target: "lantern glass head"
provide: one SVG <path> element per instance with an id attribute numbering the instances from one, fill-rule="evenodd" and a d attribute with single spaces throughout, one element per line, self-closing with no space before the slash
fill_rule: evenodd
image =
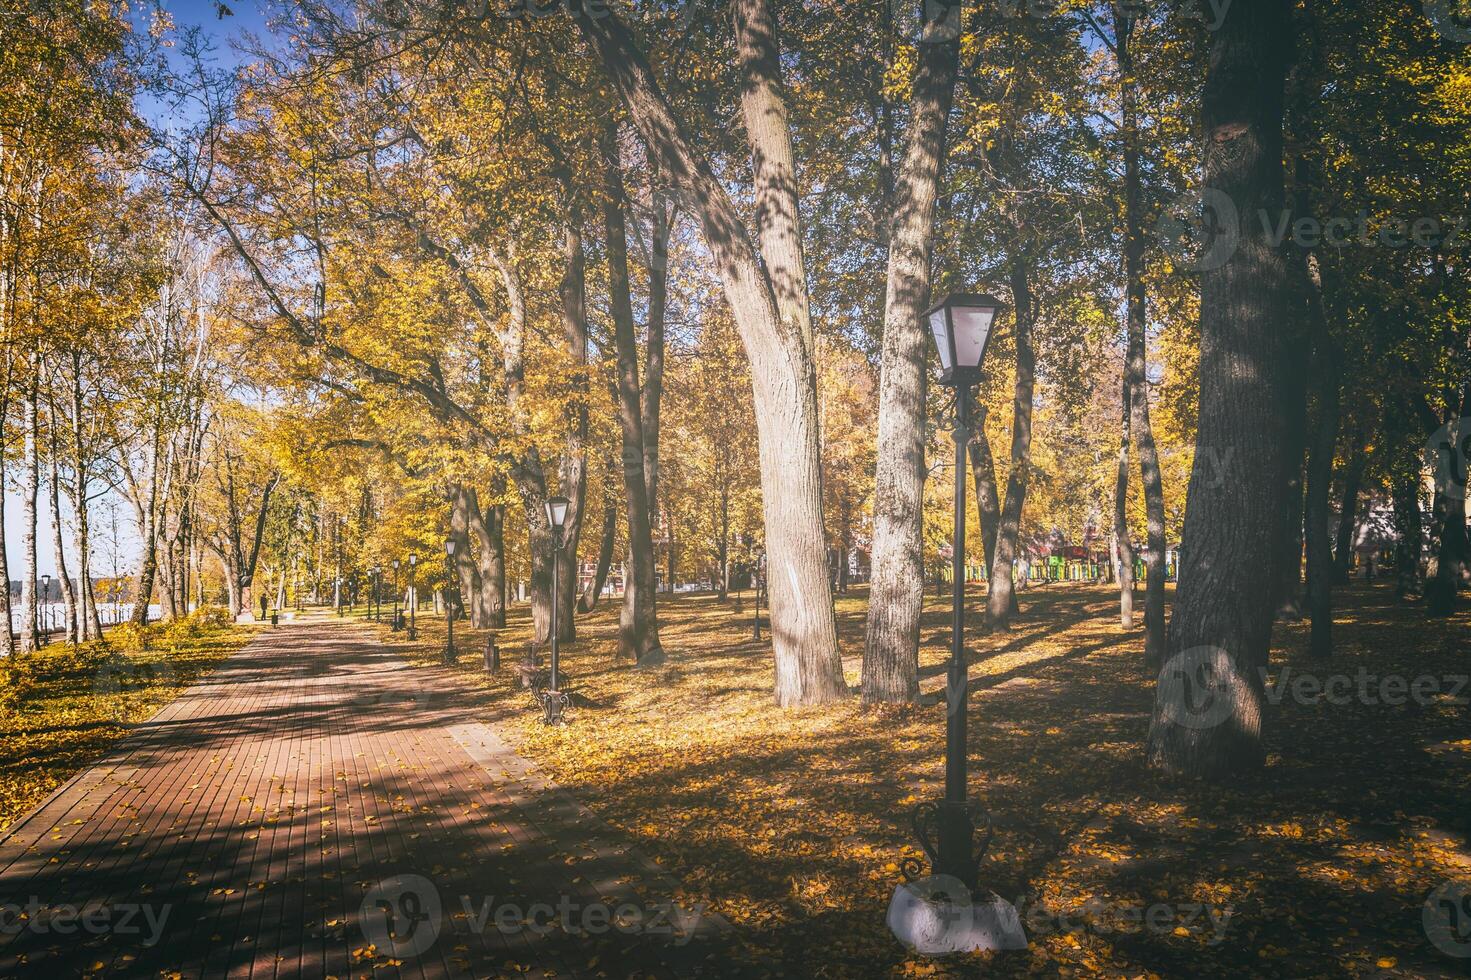
<path id="1" fill-rule="evenodd" d="M 411 568 L 415 567 L 417 563 L 417 555 L 412 553 L 409 557 L 408 562 Z"/>
<path id="2" fill-rule="evenodd" d="M 397 559 L 392 559 L 391 564 L 392 568 L 396 571 L 400 568 L 400 561 Z"/>
<path id="3" fill-rule="evenodd" d="M 452 538 L 446 538 L 444 545 L 446 555 L 450 557 L 454 556 L 456 549 L 456 541 Z"/>
<path id="4" fill-rule="evenodd" d="M 559 531 L 563 529 L 570 502 L 566 497 L 552 497 L 546 501 L 546 512 L 549 523 L 552 528 Z"/>
<path id="5" fill-rule="evenodd" d="M 948 296 L 924 315 L 928 327 L 935 340 L 940 360 L 942 383 L 952 387 L 974 386 L 980 379 L 980 370 L 995 319 L 1004 304 L 990 295 L 957 293 Z"/>

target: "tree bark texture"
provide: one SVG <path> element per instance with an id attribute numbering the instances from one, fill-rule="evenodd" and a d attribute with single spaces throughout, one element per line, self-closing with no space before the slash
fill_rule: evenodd
<path id="1" fill-rule="evenodd" d="M 1204 139 L 1203 181 L 1213 207 L 1223 211 L 1224 238 L 1213 239 L 1201 272 L 1198 448 L 1188 490 L 1180 581 L 1168 638 L 1169 659 L 1160 674 L 1146 752 L 1150 765 L 1170 773 L 1216 779 L 1263 765 L 1263 681 L 1274 618 L 1281 533 L 1288 509 L 1283 478 L 1288 439 L 1281 422 L 1289 407 L 1282 346 L 1290 314 L 1290 275 L 1284 254 L 1270 242 L 1254 215 L 1280 212 L 1284 200 L 1283 157 L 1284 82 L 1290 54 L 1291 17 L 1286 0 L 1236 0 L 1213 36 L 1201 104 Z M 1205 450 L 1234 461 L 1233 479 L 1220 482 L 1210 470 Z"/>

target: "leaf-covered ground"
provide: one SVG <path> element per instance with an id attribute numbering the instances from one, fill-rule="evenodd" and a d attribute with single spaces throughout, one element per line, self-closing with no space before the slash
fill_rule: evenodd
<path id="1" fill-rule="evenodd" d="M 136 630 L 129 625 L 108 631 L 112 650 L 91 645 L 75 650 L 55 641 L 36 654 L 0 661 L 0 834 L 81 768 L 95 761 L 137 724 L 177 697 L 188 686 L 244 644 L 250 633 L 247 629 L 226 625 L 217 617 L 202 615 L 177 623 Z"/>
<path id="2" fill-rule="evenodd" d="M 1029 950 L 934 960 L 908 952 L 889 935 L 883 919 L 904 856 L 919 856 L 906 826 L 914 803 L 941 796 L 944 708 L 939 702 L 904 710 L 867 710 L 857 702 L 784 712 L 771 705 L 772 664 L 767 643 L 752 640 L 749 596 L 742 612 L 707 595 L 660 600 L 669 665 L 651 672 L 614 660 L 617 601 L 579 620 L 580 637 L 563 661 L 579 697 L 570 726 L 545 729 L 505 669 L 497 679 L 481 674 L 482 635 L 457 626 L 458 669 L 484 689 L 486 718 L 509 726 L 524 752 L 647 850 L 732 923 L 754 974 L 844 977 L 885 975 L 1276 976 L 1462 975 L 1471 960 L 1448 957 L 1428 940 L 1421 914 L 1429 893 L 1448 881 L 1471 884 L 1471 728 L 1456 680 L 1468 672 L 1468 615 L 1437 623 L 1395 604 L 1388 588 L 1356 586 L 1340 599 L 1337 659 L 1326 669 L 1305 660 L 1305 625 L 1280 627 L 1274 662 L 1285 695 L 1269 716 L 1267 770 L 1226 788 L 1164 780 L 1140 765 L 1154 681 L 1141 666 L 1142 633 L 1123 633 L 1108 589 L 1066 584 L 1026 592 L 1019 627 L 1007 635 L 974 636 L 970 720 L 971 791 L 993 814 L 997 836 L 982 869 L 982 883 L 1019 906 L 1031 940 Z M 923 629 L 925 689 L 938 688 L 947 635 L 947 604 L 930 597 Z M 1289 692 L 1301 673 L 1345 675 L 1355 693 L 1348 704 L 1300 703 Z M 838 600 L 848 681 L 857 684 L 865 601 L 861 593 Z M 1375 703 L 1381 679 L 1434 677 L 1438 690 L 1401 705 Z M 443 622 L 424 617 L 417 660 L 427 666 L 443 643 Z M 525 610 L 500 635 L 508 665 L 526 648 Z"/>

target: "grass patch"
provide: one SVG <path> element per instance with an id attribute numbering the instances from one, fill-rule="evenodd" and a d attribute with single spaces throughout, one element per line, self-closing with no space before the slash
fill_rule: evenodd
<path id="1" fill-rule="evenodd" d="M 825 976 L 935 975 L 1174 976 L 1436 975 L 1461 969 L 1429 941 L 1421 921 L 1425 898 L 1446 880 L 1471 883 L 1471 768 L 1466 705 L 1448 692 L 1408 704 L 1303 702 L 1287 695 L 1267 713 L 1268 768 L 1225 787 L 1161 779 L 1140 764 L 1155 681 L 1142 667 L 1143 635 L 1118 627 L 1116 595 L 1106 588 L 1060 584 L 1022 593 L 1023 617 L 1009 634 L 979 635 L 980 602 L 972 601 L 970 735 L 971 792 L 993 815 L 997 835 L 982 868 L 981 883 L 1020 905 L 1031 943 L 1027 951 L 931 960 L 908 952 L 889 936 L 883 917 L 904 856 L 920 856 L 907 827 L 912 806 L 942 796 L 944 704 L 868 710 L 856 701 L 788 712 L 773 707 L 770 639 L 752 640 L 749 594 L 741 612 L 708 596 L 659 597 L 668 666 L 644 671 L 615 659 L 618 602 L 579 619 L 579 637 L 563 659 L 579 701 L 569 726 L 550 730 L 537 723 L 529 698 L 514 688 L 509 666 L 526 649 L 527 612 L 519 607 L 500 637 L 506 669 L 494 679 L 481 672 L 484 635 L 456 625 L 460 674 L 484 691 L 484 717 L 502 724 L 525 753 L 689 885 L 689 900 L 707 902 L 735 925 L 752 975 Z M 1390 587 L 1356 585 L 1339 596 L 1334 662 L 1319 666 L 1306 657 L 1306 624 L 1284 624 L 1275 632 L 1274 670 L 1324 675 L 1464 678 L 1471 660 L 1471 615 L 1427 622 L 1422 609 L 1396 605 Z M 939 690 L 948 637 L 948 602 L 929 596 L 923 621 L 922 688 Z M 848 681 L 857 685 L 866 602 L 861 592 L 836 602 Z M 419 644 L 390 639 L 427 670 L 444 644 L 443 619 L 421 615 Z"/>
<path id="2" fill-rule="evenodd" d="M 34 654 L 0 661 L 0 833 L 70 777 L 97 759 L 132 730 L 245 643 L 252 631 L 235 626 L 221 611 L 205 609 L 185 619 L 139 628 L 126 624 L 107 630 L 108 645 L 94 643 L 72 648 L 56 641 Z"/>

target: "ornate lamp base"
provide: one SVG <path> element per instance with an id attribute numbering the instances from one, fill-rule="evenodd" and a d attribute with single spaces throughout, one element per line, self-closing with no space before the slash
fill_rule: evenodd
<path id="1" fill-rule="evenodd" d="M 570 704 L 570 699 L 567 693 L 547 688 L 536 692 L 536 696 L 542 707 L 544 724 L 551 725 L 565 723 L 564 711 Z"/>
<path id="2" fill-rule="evenodd" d="M 959 881 L 973 893 L 977 888 L 979 865 L 989 847 L 994 833 L 989 813 L 973 801 L 963 802 L 942 801 L 919 803 L 911 814 L 911 826 L 922 849 L 929 859 L 931 876 L 948 876 Z M 914 881 L 924 874 L 924 866 L 917 858 L 905 858 L 901 869 L 907 880 Z M 981 839 L 976 843 L 976 825 L 983 827 Z"/>

